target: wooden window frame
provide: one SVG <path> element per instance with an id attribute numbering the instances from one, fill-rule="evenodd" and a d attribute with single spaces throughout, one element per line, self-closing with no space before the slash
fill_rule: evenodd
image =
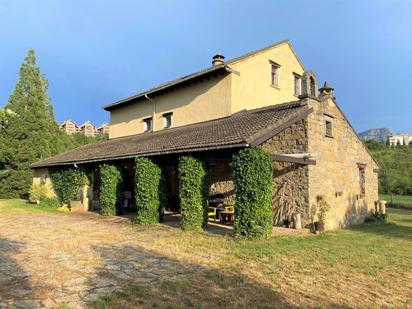
<path id="1" fill-rule="evenodd" d="M 300 96 L 302 93 L 302 76 L 296 73 L 293 73 L 294 92 L 295 97 L 296 96 Z M 297 86 L 297 80 L 299 84 L 298 87 L 298 92 L 296 91 L 297 89 L 296 84 Z"/>

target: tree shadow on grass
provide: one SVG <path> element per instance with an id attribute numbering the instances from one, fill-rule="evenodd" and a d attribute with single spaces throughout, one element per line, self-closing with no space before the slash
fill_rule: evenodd
<path id="1" fill-rule="evenodd" d="M 15 307 L 30 308 L 38 307 L 39 305 L 32 297 L 32 291 L 31 277 L 24 270 L 20 268 L 13 256 L 19 253 L 24 246 L 24 243 L 9 240 L 4 238 L 0 238 L 0 307 L 15 308 Z"/>
<path id="2" fill-rule="evenodd" d="M 92 248 L 99 253 L 103 262 L 99 269 L 97 281 L 104 281 L 115 277 L 123 283 L 123 289 L 98 299 L 89 305 L 93 308 L 296 308 L 296 306 L 270 286 L 238 273 L 228 265 L 224 265 L 220 268 L 211 268 L 199 264 L 187 263 L 170 258 L 161 254 L 136 245 L 127 244 L 116 246 L 96 246 Z"/>

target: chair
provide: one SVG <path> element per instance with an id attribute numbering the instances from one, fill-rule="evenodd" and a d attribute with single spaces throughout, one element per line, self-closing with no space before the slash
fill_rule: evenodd
<path id="1" fill-rule="evenodd" d="M 217 208 L 215 207 L 209 207 L 208 212 L 208 218 L 212 218 L 211 217 L 215 220 L 213 221 L 216 222 L 217 210 Z"/>
<path id="2" fill-rule="evenodd" d="M 225 206 L 225 211 L 228 212 L 234 212 L 234 205 L 227 205 L 229 206 Z"/>

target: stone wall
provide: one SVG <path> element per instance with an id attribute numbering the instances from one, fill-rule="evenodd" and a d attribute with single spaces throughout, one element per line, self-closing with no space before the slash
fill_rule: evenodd
<path id="1" fill-rule="evenodd" d="M 321 100 L 306 99 L 308 106 L 313 108 L 314 112 L 307 117 L 309 134 L 308 152 L 315 155 L 316 165 L 309 167 L 309 202 L 311 207 L 316 209 L 318 195 L 323 195 L 331 208 L 327 215 L 326 229 L 333 229 L 363 222 L 367 214 L 374 209 L 375 202 L 378 198 L 378 174 L 376 173 L 377 165 L 340 110 L 331 95 L 321 96 Z M 332 136 L 326 136 L 326 121 L 332 122 Z M 364 167 L 365 191 L 363 195 L 361 180 L 363 176 L 359 169 Z"/>
<path id="2" fill-rule="evenodd" d="M 210 184 L 209 191 L 209 195 L 213 195 L 221 192 L 224 196 L 224 204 L 235 204 L 235 195 L 233 177 L 233 171 L 229 160 L 225 161 L 221 161 L 209 167 L 208 174 Z"/>
<path id="3" fill-rule="evenodd" d="M 309 205 L 308 196 L 308 167 L 305 165 L 283 162 L 274 162 L 274 178 L 275 184 L 273 200 L 274 220 L 274 225 L 281 225 L 284 219 L 291 219 L 292 213 L 300 213 L 302 218 L 302 224 L 306 225 L 310 223 Z M 308 138 L 307 121 L 303 119 L 267 141 L 260 146 L 264 150 L 270 154 L 287 154 L 306 153 L 308 146 Z"/>

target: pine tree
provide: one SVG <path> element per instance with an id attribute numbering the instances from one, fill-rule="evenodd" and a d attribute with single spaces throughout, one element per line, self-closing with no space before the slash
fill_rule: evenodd
<path id="1" fill-rule="evenodd" d="M 57 132 L 58 128 L 53 114 L 53 110 L 47 93 L 48 83 L 44 75 L 41 75 L 40 69 L 36 64 L 35 51 L 31 48 L 20 69 L 19 79 L 14 91 L 10 97 L 5 110 L 6 124 L 2 134 L 4 136 L 5 152 L 3 162 L 0 166 L 0 198 L 21 197 L 27 194 L 29 187 L 31 183 L 32 175 L 29 165 L 34 162 L 54 154 L 57 152 L 56 146 Z"/>

